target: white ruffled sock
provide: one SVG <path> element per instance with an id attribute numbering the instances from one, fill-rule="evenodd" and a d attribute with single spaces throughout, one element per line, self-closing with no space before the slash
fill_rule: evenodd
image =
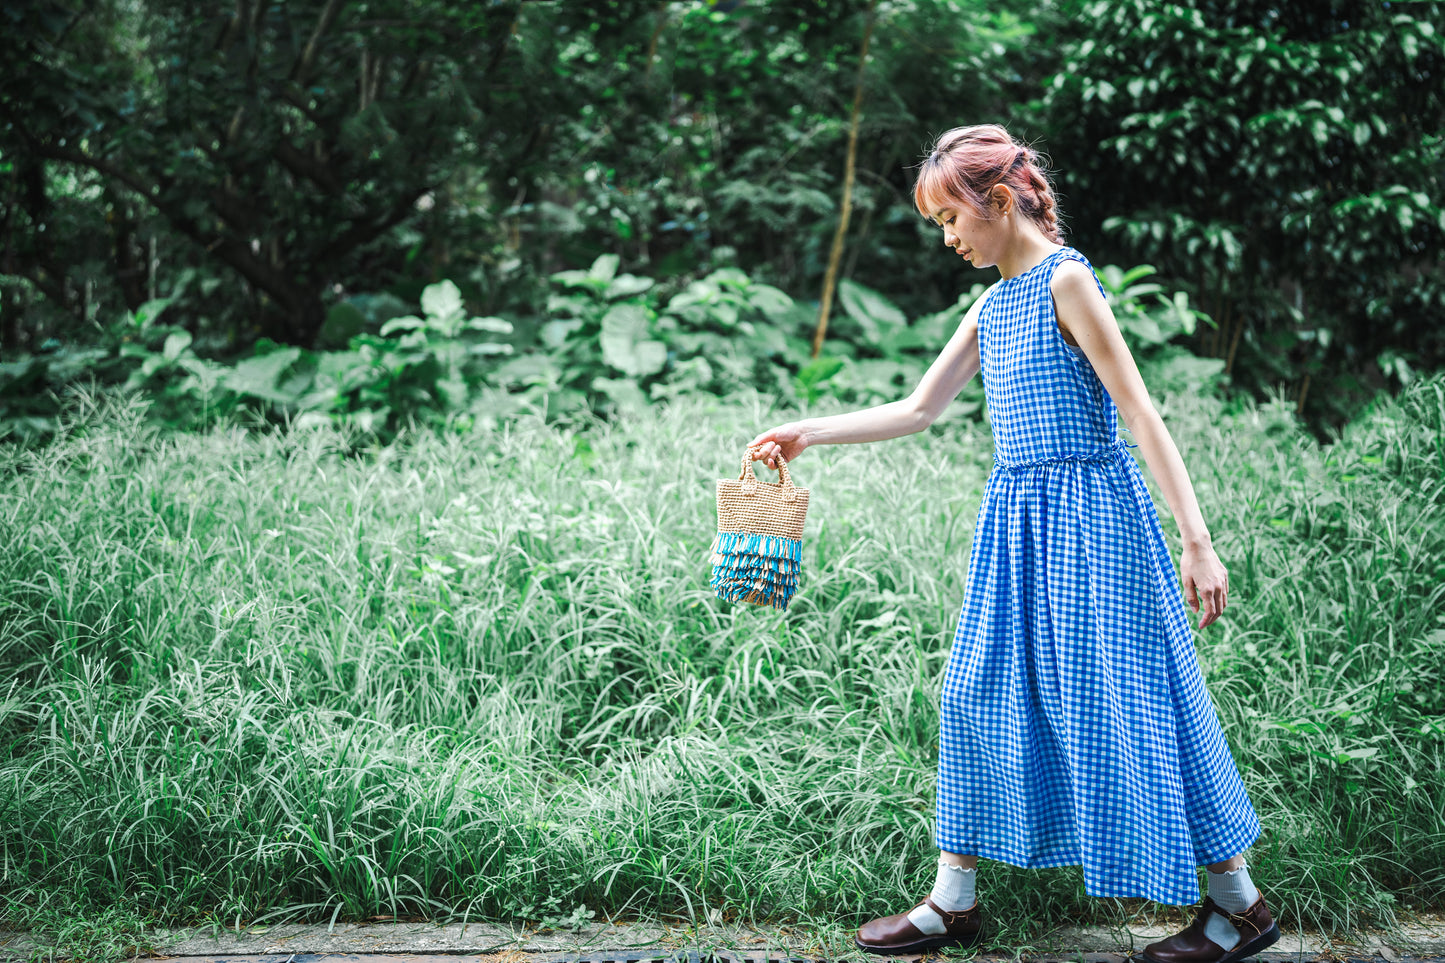
<path id="1" fill-rule="evenodd" d="M 1207 888 L 1209 897 L 1226 913 L 1239 913 L 1249 908 L 1259 898 L 1259 894 L 1250 877 L 1247 865 L 1237 870 L 1218 873 L 1207 870 Z M 1241 941 L 1238 932 L 1224 917 L 1217 913 L 1211 913 L 1205 924 L 1205 936 L 1227 951 L 1232 949 Z"/>
<path id="2" fill-rule="evenodd" d="M 941 909 L 951 913 L 971 908 L 975 903 L 976 869 L 968 869 L 950 864 L 940 858 L 935 883 L 929 899 Z M 909 921 L 926 935 L 940 935 L 946 932 L 943 919 L 926 904 L 922 904 L 908 914 Z"/>

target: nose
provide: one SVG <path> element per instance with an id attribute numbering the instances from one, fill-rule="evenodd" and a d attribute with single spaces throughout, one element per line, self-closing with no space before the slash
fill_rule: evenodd
<path id="1" fill-rule="evenodd" d="M 956 248 L 958 240 L 955 234 L 948 228 L 944 228 L 943 233 L 943 237 L 945 245 L 951 248 Z"/>

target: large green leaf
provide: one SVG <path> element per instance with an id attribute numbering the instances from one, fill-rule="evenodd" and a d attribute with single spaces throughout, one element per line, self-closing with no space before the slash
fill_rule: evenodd
<path id="1" fill-rule="evenodd" d="M 841 358 L 825 356 L 819 356 L 801 369 L 796 377 L 800 386 L 811 387 L 821 384 L 836 375 L 845 366 L 845 361 Z"/>
<path id="2" fill-rule="evenodd" d="M 654 279 L 630 274 L 622 274 L 614 278 L 608 283 L 604 293 L 605 299 L 614 300 L 643 293 L 651 289 L 655 283 Z"/>
<path id="3" fill-rule="evenodd" d="M 154 324 L 171 303 L 171 298 L 159 298 L 145 302 L 132 313 L 136 323 L 142 327 Z"/>
<path id="4" fill-rule="evenodd" d="M 561 385 L 563 374 L 561 368 L 546 354 L 526 354 L 507 361 L 490 372 L 487 379 L 490 383 L 500 386 L 516 385 L 541 388 L 548 391 L 557 390 Z"/>
<path id="5" fill-rule="evenodd" d="M 514 329 L 512 323 L 504 319 L 495 317 L 472 317 L 465 325 L 466 329 L 491 333 L 504 334 L 512 334 Z"/>
<path id="6" fill-rule="evenodd" d="M 166 337 L 163 349 L 163 355 L 169 361 L 176 361 L 181 355 L 192 343 L 192 335 L 187 331 L 175 331 Z"/>
<path id="7" fill-rule="evenodd" d="M 786 316 L 794 304 L 793 299 L 775 286 L 755 282 L 747 289 L 747 297 L 752 306 L 771 320 L 777 321 Z"/>
<path id="8" fill-rule="evenodd" d="M 605 284 L 612 281 L 616 274 L 621 259 L 616 254 L 604 254 L 596 258 L 587 274 L 594 280 Z"/>
<path id="9" fill-rule="evenodd" d="M 620 304 L 613 307 L 602 317 L 600 339 L 604 361 L 613 368 L 638 378 L 654 374 L 662 370 L 666 363 L 666 345 L 649 337 L 649 322 L 645 309 L 635 304 Z"/>
<path id="10" fill-rule="evenodd" d="M 383 337 L 388 337 L 397 331 L 406 331 L 415 330 L 425 325 L 424 319 L 414 316 L 408 315 L 390 319 L 381 326 L 380 333 Z"/>
<path id="11" fill-rule="evenodd" d="M 421 297 L 421 304 L 424 314 L 431 320 L 442 323 L 453 322 L 460 318 L 464 310 L 462 296 L 456 285 L 448 279 L 426 286 Z"/>
<path id="12" fill-rule="evenodd" d="M 628 379 L 611 379 L 599 377 L 593 379 L 591 386 L 593 390 L 606 395 L 622 415 L 637 415 L 649 405 L 647 399 L 635 381 Z"/>
<path id="13" fill-rule="evenodd" d="M 337 349 L 345 347 L 352 338 L 363 331 L 366 323 L 366 316 L 356 304 L 349 302 L 341 302 L 331 307 L 316 341 L 316 347 L 324 349 Z"/>
<path id="14" fill-rule="evenodd" d="M 295 403 L 300 392 L 288 393 L 278 390 L 277 384 L 288 368 L 297 361 L 301 354 L 300 348 L 291 347 L 277 350 L 263 356 L 244 359 L 221 378 L 223 386 L 235 392 L 283 404 Z"/>
<path id="15" fill-rule="evenodd" d="M 559 349 L 575 331 L 583 327 L 583 322 L 575 319 L 549 321 L 541 327 L 539 334 L 541 341 L 549 348 L 553 350 Z"/>
<path id="16" fill-rule="evenodd" d="M 845 278 L 838 285 L 839 300 L 847 315 L 859 323 L 870 340 L 877 341 L 883 327 L 894 327 L 906 324 L 906 317 L 902 311 L 881 294 L 863 285 Z"/>

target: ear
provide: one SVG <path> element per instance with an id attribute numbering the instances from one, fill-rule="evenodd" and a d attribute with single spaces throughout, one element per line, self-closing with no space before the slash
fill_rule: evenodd
<path id="1" fill-rule="evenodd" d="M 999 184 L 990 191 L 989 206 L 992 211 L 999 216 L 1005 216 L 1014 209 L 1016 200 L 1015 192 L 1007 185 Z"/>

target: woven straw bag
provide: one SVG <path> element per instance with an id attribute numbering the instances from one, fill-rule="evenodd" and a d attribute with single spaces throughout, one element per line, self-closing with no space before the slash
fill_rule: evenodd
<path id="1" fill-rule="evenodd" d="M 780 478 L 778 483 L 762 483 L 751 470 L 753 448 L 744 453 L 739 478 L 717 480 L 718 532 L 712 546 L 712 586 L 719 599 L 785 609 L 798 587 L 800 574 L 801 540 L 810 491 L 794 486 L 784 458 L 779 454 L 776 459 Z"/>

